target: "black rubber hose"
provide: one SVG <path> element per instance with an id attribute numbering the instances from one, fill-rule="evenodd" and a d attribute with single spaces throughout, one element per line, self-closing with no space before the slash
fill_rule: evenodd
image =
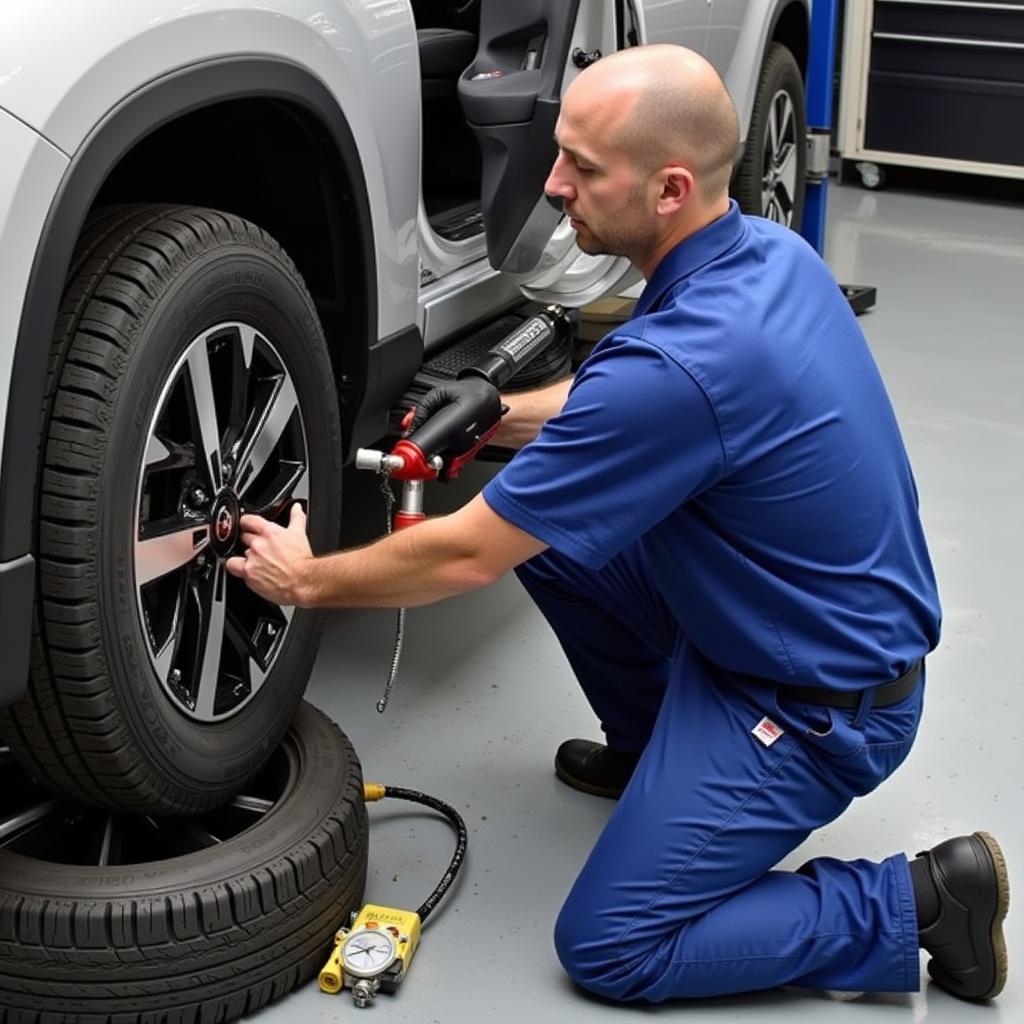
<path id="1" fill-rule="evenodd" d="M 416 912 L 422 924 L 437 906 L 454 881 L 463 863 L 467 847 L 467 830 L 463 819 L 453 807 L 441 800 L 418 791 L 384 785 L 384 796 L 415 802 L 429 807 L 443 814 L 452 824 L 456 831 L 456 849 L 445 873 L 433 891 Z"/>

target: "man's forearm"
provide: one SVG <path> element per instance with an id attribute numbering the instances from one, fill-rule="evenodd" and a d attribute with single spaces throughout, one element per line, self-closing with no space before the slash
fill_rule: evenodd
<path id="1" fill-rule="evenodd" d="M 502 400 L 509 407 L 509 411 L 502 420 L 501 426 L 492 439 L 493 444 L 509 448 L 521 448 L 535 438 L 546 420 L 560 412 L 566 400 L 572 381 L 570 377 L 543 388 L 521 393 L 503 395 Z"/>
<path id="2" fill-rule="evenodd" d="M 514 566 L 544 549 L 546 545 L 495 514 L 480 495 L 451 515 L 435 518 L 394 534 L 365 547 L 306 560 L 302 564 L 296 586 L 296 603 L 302 606 L 337 607 L 410 607 L 423 605 L 490 584 Z"/>
<path id="3" fill-rule="evenodd" d="M 300 603 L 305 606 L 334 607 L 411 607 L 430 603 L 490 583 L 490 579 L 477 569 L 471 558 L 452 550 L 444 531 L 439 531 L 443 519 L 424 521 L 414 528 L 401 531 L 364 547 L 334 553 L 314 559 L 305 566 L 300 593 Z"/>

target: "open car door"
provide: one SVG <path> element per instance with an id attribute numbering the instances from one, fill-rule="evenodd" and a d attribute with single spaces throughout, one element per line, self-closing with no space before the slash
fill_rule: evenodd
<path id="1" fill-rule="evenodd" d="M 554 131 L 564 90 L 581 69 L 608 52 L 642 41 L 643 27 L 635 0 L 482 0 L 478 54 L 460 78 L 458 89 L 463 111 L 478 140 L 482 158 L 482 211 L 491 266 L 517 279 L 526 297 L 578 308 L 636 277 L 628 261 L 620 257 L 587 255 L 579 249 L 560 202 L 546 198 L 543 187 L 557 154 Z"/>

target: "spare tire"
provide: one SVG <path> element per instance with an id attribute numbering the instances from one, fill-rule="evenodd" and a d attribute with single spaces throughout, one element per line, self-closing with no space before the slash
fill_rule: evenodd
<path id="1" fill-rule="evenodd" d="M 327 347 L 312 299 L 291 260 L 266 232 L 235 216 L 201 208 L 146 206 L 109 209 L 83 232 L 68 281 L 52 346 L 42 426 L 37 494 L 37 584 L 30 685 L 25 698 L 0 714 L 0 734 L 35 778 L 70 799 L 139 813 L 194 815 L 216 807 L 237 792 L 279 744 L 308 681 L 323 621 L 320 612 L 279 607 L 260 598 L 224 570 L 224 559 L 237 549 L 239 514 L 249 510 L 284 523 L 293 501 L 309 502 L 309 538 L 317 551 L 336 547 L 340 514 L 341 444 L 339 411 Z"/>
<path id="2" fill-rule="evenodd" d="M 259 775 L 233 803 L 199 819 L 118 816 L 58 800 L 31 785 L 11 757 L 0 772 L 0 1024 L 80 1024 L 104 1021 L 132 1024 L 190 1024 L 231 1021 L 272 1001 L 315 975 L 329 954 L 334 933 L 361 904 L 367 865 L 367 819 L 359 764 L 349 741 L 321 712 L 303 703 L 286 738 Z"/>

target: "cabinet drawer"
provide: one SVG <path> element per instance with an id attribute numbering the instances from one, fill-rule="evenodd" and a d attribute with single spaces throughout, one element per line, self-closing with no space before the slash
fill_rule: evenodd
<path id="1" fill-rule="evenodd" d="M 981 162 L 1024 166 L 1024 83 L 993 82 L 900 72 L 870 72 L 864 144 L 866 149 Z"/>
<path id="2" fill-rule="evenodd" d="M 934 76 L 1024 83 L 1024 42 L 959 39 L 922 34 L 887 33 L 876 30 L 873 34 L 871 49 L 871 71 L 900 72 Z"/>
<path id="3" fill-rule="evenodd" d="M 973 42 L 1016 42 L 1024 46 L 1024 0 L 935 0 L 875 0 L 873 23 L 874 32 L 942 37 Z"/>

